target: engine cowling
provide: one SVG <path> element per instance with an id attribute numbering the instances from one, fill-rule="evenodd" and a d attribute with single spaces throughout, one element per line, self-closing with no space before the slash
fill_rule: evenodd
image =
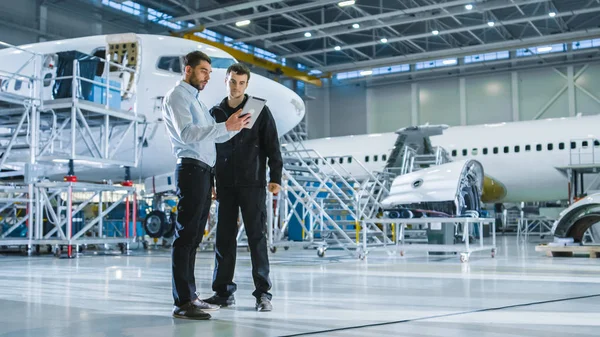
<path id="1" fill-rule="evenodd" d="M 400 218 L 412 217 L 461 216 L 480 211 L 481 200 L 484 178 L 484 171 L 481 163 L 475 160 L 462 160 L 439 165 L 402 175 L 395 178 L 391 186 L 389 195 L 381 202 L 388 216 Z"/>
<path id="2" fill-rule="evenodd" d="M 600 222 L 600 192 L 586 197 L 574 203 L 559 214 L 559 218 L 554 223 L 551 231 L 555 238 L 559 240 L 564 239 L 571 239 L 577 243 L 582 243 L 584 234 L 587 230 L 591 228 L 590 232 L 595 242 L 600 242 L 600 225 L 593 226 Z"/>

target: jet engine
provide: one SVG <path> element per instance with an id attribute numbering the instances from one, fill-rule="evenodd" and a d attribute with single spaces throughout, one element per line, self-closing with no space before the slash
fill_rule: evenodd
<path id="1" fill-rule="evenodd" d="M 390 218 L 448 217 L 479 215 L 484 178 L 484 171 L 481 163 L 475 160 L 463 160 L 443 164 L 398 176 L 394 180 L 391 186 L 389 195 L 382 202 L 385 214 Z"/>

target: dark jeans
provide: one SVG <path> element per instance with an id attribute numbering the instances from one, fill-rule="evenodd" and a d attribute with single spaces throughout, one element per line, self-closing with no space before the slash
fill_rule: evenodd
<path id="1" fill-rule="evenodd" d="M 217 187 L 217 195 L 219 203 L 218 212 L 218 221 L 216 237 L 216 254 L 212 288 L 220 296 L 229 296 L 237 290 L 237 286 L 233 281 L 236 258 L 237 243 L 236 238 L 238 229 L 237 224 L 238 215 L 241 210 L 250 250 L 252 265 L 252 273 L 255 289 L 252 295 L 258 299 L 264 294 L 271 300 L 272 295 L 268 292 L 272 286 L 269 276 L 269 266 L 266 231 L 266 191 L 264 187 L 221 188 Z"/>
<path id="2" fill-rule="evenodd" d="M 194 272 L 196 256 L 196 250 L 202 240 L 210 209 L 211 201 L 211 191 L 213 184 L 213 174 L 206 168 L 192 164 L 178 164 L 175 173 L 177 188 L 177 195 L 179 199 L 177 206 L 177 218 L 172 251 L 172 281 L 174 304 L 180 306 L 197 299 Z"/>

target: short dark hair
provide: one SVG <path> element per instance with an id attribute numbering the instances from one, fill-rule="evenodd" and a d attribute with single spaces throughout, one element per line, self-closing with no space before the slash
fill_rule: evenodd
<path id="1" fill-rule="evenodd" d="M 247 74 L 248 78 L 248 82 L 250 78 L 250 70 L 247 66 L 242 63 L 235 63 L 228 67 L 227 72 L 226 70 L 226 75 L 228 75 L 232 72 L 234 72 L 239 75 Z"/>
<path id="2" fill-rule="evenodd" d="M 205 61 L 211 64 L 211 60 L 209 56 L 204 53 L 200 51 L 193 51 L 184 56 L 184 60 L 183 61 L 184 67 L 189 65 L 193 68 L 197 66 L 201 61 Z"/>

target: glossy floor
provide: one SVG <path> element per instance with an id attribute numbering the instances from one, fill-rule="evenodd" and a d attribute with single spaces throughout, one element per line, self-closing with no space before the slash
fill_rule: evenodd
<path id="1" fill-rule="evenodd" d="M 237 306 L 214 313 L 211 321 L 174 320 L 171 315 L 170 257 L 168 251 L 136 251 L 132 256 L 84 256 L 74 259 L 57 259 L 51 256 L 26 257 L 17 255 L 0 255 L 0 336 L 116 336 L 379 336 L 600 336 L 600 259 L 578 258 L 550 258 L 534 251 L 535 243 L 517 244 L 515 236 L 498 238 L 499 250 L 494 260 L 486 253 L 475 253 L 468 264 L 461 264 L 456 256 L 427 256 L 423 253 L 411 253 L 404 257 L 379 251 L 371 253 L 365 261 L 349 258 L 341 251 L 329 250 L 324 258 L 318 258 L 314 250 L 292 249 L 271 254 L 274 312 L 258 313 L 254 311 L 249 255 L 245 250 L 239 249 L 236 279 L 238 285 Z M 196 277 L 202 295 L 210 295 L 210 281 L 213 265 L 213 252 L 198 253 Z"/>

